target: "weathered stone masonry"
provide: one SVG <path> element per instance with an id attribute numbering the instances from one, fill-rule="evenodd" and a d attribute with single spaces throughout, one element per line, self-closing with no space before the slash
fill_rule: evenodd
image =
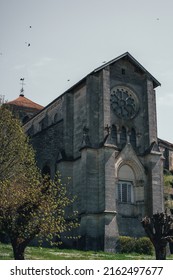
<path id="1" fill-rule="evenodd" d="M 95 70 L 47 106 L 25 125 L 25 129 L 30 136 L 33 145 L 36 151 L 38 165 L 43 172 L 50 172 L 52 177 L 58 169 L 61 173 L 63 178 L 71 177 L 71 191 L 78 196 L 72 208 L 78 211 L 80 224 L 79 233 L 81 237 L 76 243 L 79 248 L 96 250 L 115 251 L 116 236 L 121 235 L 142 236 L 144 233 L 140 221 L 144 215 L 163 210 L 163 158 L 157 143 L 157 130 L 156 113 L 155 88 L 160 85 L 158 81 L 128 53 L 126 53 Z"/>

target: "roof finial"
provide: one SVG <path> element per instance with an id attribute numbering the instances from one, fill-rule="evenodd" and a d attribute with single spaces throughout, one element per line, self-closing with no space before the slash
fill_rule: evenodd
<path id="1" fill-rule="evenodd" d="M 25 85 L 24 80 L 24 78 L 22 78 L 20 79 L 22 87 L 20 91 L 20 96 L 24 97 L 24 90 L 23 86 Z"/>

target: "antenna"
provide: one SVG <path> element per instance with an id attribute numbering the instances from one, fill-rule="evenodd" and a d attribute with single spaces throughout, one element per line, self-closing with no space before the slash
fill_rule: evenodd
<path id="1" fill-rule="evenodd" d="M 21 83 L 20 83 L 22 86 L 21 90 L 20 91 L 20 96 L 22 96 L 23 98 L 24 94 L 24 88 L 23 87 L 25 85 L 24 80 L 24 78 L 22 78 L 20 79 Z"/>

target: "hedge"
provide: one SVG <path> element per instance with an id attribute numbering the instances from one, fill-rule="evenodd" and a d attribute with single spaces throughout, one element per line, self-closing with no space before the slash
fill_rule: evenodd
<path id="1" fill-rule="evenodd" d="M 137 238 L 126 236 L 119 236 L 118 241 L 117 239 L 116 251 L 118 251 L 120 253 L 130 253 L 135 252 L 135 253 L 151 255 L 153 254 L 153 246 L 149 238 L 147 237 L 143 237 Z"/>

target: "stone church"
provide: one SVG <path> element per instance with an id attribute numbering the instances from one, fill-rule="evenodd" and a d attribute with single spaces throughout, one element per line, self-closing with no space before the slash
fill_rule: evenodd
<path id="1" fill-rule="evenodd" d="M 98 68 L 93 71 L 31 118 L 23 127 L 30 137 L 35 150 L 38 164 L 43 173 L 49 173 L 52 178 L 59 169 L 64 180 L 70 176 L 70 188 L 72 193 L 78 197 L 71 208 L 78 211 L 79 223 L 79 233 L 80 237 L 75 244 L 78 248 L 89 250 L 97 250 L 114 251 L 117 235 L 143 236 L 144 232 L 140 222 L 142 217 L 163 210 L 163 157 L 158 145 L 155 90 L 160 84 L 132 55 L 127 52 Z"/>

